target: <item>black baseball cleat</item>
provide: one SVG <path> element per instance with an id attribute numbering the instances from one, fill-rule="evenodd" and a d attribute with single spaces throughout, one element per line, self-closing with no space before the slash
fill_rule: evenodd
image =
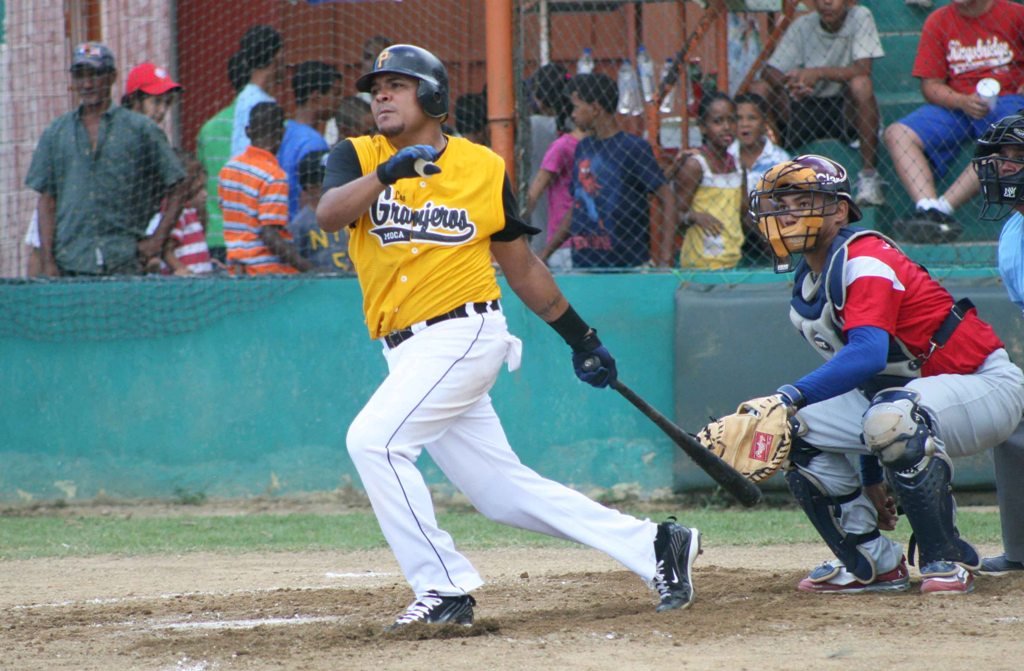
<path id="1" fill-rule="evenodd" d="M 659 524 L 654 546 L 657 564 L 655 575 L 652 582 L 660 597 L 660 602 L 656 609 L 657 612 L 690 607 L 695 595 L 692 583 L 692 567 L 701 550 L 699 529 L 687 528 L 676 523 L 673 517 L 668 521 Z"/>
<path id="2" fill-rule="evenodd" d="M 388 627 L 386 631 L 395 631 L 405 626 L 419 622 L 430 624 L 454 624 L 468 627 L 472 626 L 474 617 L 473 608 L 476 604 L 475 599 L 471 595 L 443 596 L 432 590 L 419 597 Z"/>

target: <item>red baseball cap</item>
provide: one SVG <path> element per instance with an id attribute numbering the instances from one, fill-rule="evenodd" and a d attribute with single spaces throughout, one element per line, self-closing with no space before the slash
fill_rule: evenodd
<path id="1" fill-rule="evenodd" d="M 170 91 L 184 89 L 181 85 L 173 80 L 165 69 L 147 61 L 137 66 L 130 71 L 126 80 L 125 95 L 129 95 L 140 90 L 144 93 L 151 95 L 161 95 Z"/>

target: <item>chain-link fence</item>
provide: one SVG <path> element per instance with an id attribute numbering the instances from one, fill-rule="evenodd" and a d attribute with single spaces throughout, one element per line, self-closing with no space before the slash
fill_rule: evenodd
<path id="1" fill-rule="evenodd" d="M 232 218 L 245 204 L 224 187 L 224 166 L 246 148 L 250 109 L 274 101 L 289 122 L 281 148 L 256 161 L 266 170 L 272 153 L 287 177 L 287 201 L 274 216 L 291 251 L 265 270 L 351 273 L 344 235 L 321 232 L 310 213 L 317 196 L 319 156 L 337 140 L 374 129 L 367 96 L 356 91 L 354 82 L 388 43 L 413 43 L 431 50 L 447 63 L 451 85 L 448 130 L 487 144 L 489 137 L 487 90 L 487 58 L 509 58 L 515 75 L 515 152 L 511 159 L 522 205 L 539 230 L 533 244 L 555 270 L 770 267 L 771 259 L 747 214 L 747 193 L 767 168 L 790 155 L 815 151 L 845 164 L 864 224 L 908 244 L 942 242 L 931 258 L 955 265 L 993 266 L 1000 222 L 978 221 L 977 180 L 968 166 L 976 135 L 1001 113 L 1016 110 L 1015 82 L 995 64 L 975 70 L 1003 84 L 992 111 L 970 108 L 968 128 L 948 133 L 949 119 L 926 116 L 919 75 L 934 78 L 948 68 L 950 87 L 964 94 L 975 90 L 981 77 L 958 76 L 966 63 L 1002 57 L 993 43 L 1024 49 L 1021 35 L 1005 34 L 963 49 L 951 69 L 940 51 L 916 63 L 926 17 L 935 10 L 897 0 L 821 3 L 776 0 L 622 1 L 515 0 L 511 9 L 512 54 L 488 53 L 484 3 L 471 0 L 50 0 L 0 2 L 0 88 L 0 275 L 222 274 L 228 244 L 258 246 L 261 238 L 238 239 Z"/>

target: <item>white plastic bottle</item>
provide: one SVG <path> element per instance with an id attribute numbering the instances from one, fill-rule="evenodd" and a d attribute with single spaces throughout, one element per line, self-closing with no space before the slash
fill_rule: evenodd
<path id="1" fill-rule="evenodd" d="M 669 87 L 659 106 L 659 111 L 664 114 L 669 114 L 673 112 L 677 101 L 679 85 L 678 76 L 676 76 L 676 83 Z M 665 60 L 661 70 L 658 82 L 670 81 L 672 76 L 671 73 L 674 60 L 670 57 Z"/>
<path id="2" fill-rule="evenodd" d="M 639 45 L 637 55 L 637 68 L 644 102 L 649 103 L 655 101 L 654 64 L 644 45 Z"/>
<path id="3" fill-rule="evenodd" d="M 642 113 L 643 106 L 641 98 L 641 93 L 636 71 L 633 67 L 629 59 L 625 59 L 619 67 L 617 80 L 619 97 L 618 110 L 619 114 L 638 115 Z"/>
<path id="4" fill-rule="evenodd" d="M 587 47 L 583 49 L 582 53 L 577 61 L 576 68 L 576 74 L 588 74 L 593 72 L 594 66 L 594 61 L 591 48 Z"/>

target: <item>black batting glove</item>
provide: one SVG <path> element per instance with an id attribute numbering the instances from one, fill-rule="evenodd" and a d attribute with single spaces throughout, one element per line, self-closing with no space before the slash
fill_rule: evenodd
<path id="1" fill-rule="evenodd" d="M 574 345 L 572 359 L 575 372 L 578 378 L 584 382 L 598 388 L 606 387 L 617 379 L 617 372 L 615 360 L 608 350 L 597 337 L 596 331 L 591 330 L 582 340 Z"/>
<path id="2" fill-rule="evenodd" d="M 402 149 L 384 163 L 377 167 L 377 176 L 382 184 L 390 185 L 401 179 L 420 176 L 424 177 L 440 173 L 442 169 L 434 163 L 438 156 L 438 151 L 429 145 L 413 145 Z"/>

